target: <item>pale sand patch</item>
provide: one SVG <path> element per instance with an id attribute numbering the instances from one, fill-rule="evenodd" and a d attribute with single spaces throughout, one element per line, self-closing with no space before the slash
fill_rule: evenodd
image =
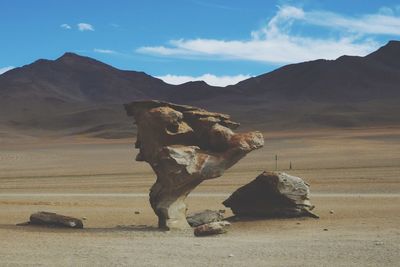
<path id="1" fill-rule="evenodd" d="M 26 144 L 9 144 L 0 150 L 0 266 L 238 266 L 396 266 L 400 260 L 400 136 L 398 130 L 382 129 L 365 131 L 358 130 L 329 133 L 325 132 L 313 134 L 303 133 L 267 134 L 266 147 L 250 154 L 220 178 L 203 183 L 188 199 L 189 211 L 196 211 L 208 208 L 223 209 L 221 202 L 234 190 L 253 179 L 264 169 L 274 170 L 274 155 L 279 154 L 279 169 L 287 169 L 291 160 L 294 168 L 290 173 L 304 177 L 311 185 L 313 203 L 322 219 L 281 219 L 235 222 L 227 235 L 196 239 L 190 231 L 163 233 L 156 229 L 157 219 L 150 207 L 147 196 L 148 189 L 154 181 L 154 175 L 147 164 L 134 161 L 135 151 L 131 140 L 114 142 L 78 140 L 52 141 L 49 145 L 42 142 Z M 52 211 L 78 217 L 86 217 L 84 230 L 72 230 L 31 227 L 16 227 L 15 223 L 26 221 L 30 214 L 39 210 Z M 227 217 L 232 214 L 227 210 Z"/>
<path id="2" fill-rule="evenodd" d="M 320 214 L 321 219 L 317 220 L 309 218 L 289 219 L 281 219 L 235 222 L 227 235 L 205 238 L 197 238 L 189 231 L 165 233 L 156 229 L 156 218 L 148 204 L 147 197 L 59 197 L 53 196 L 33 197 L 10 196 L 2 199 L 0 213 L 0 256 L 3 264 L 36 266 L 40 265 L 49 266 L 91 266 L 95 265 L 106 266 L 201 266 L 212 264 L 218 266 L 243 266 L 247 263 L 256 266 L 395 266 L 400 259 L 400 230 L 398 226 L 400 219 L 400 197 L 342 197 L 316 197 L 312 200 L 317 207 L 315 211 Z M 30 213 L 38 210 L 47 210 L 75 216 L 86 216 L 85 229 L 77 230 L 14 226 L 13 223 L 25 221 Z M 188 202 L 191 210 L 200 210 L 206 207 L 216 209 L 222 208 L 221 202 L 224 198 L 211 196 L 207 198 L 192 196 Z M 329 210 L 334 210 L 334 214 L 330 214 Z"/>

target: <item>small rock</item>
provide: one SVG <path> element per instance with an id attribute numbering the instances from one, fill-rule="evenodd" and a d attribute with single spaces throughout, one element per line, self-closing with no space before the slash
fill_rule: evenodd
<path id="1" fill-rule="evenodd" d="M 326 228 L 324 228 L 323 231 L 328 231 L 328 229 Z"/>
<path id="2" fill-rule="evenodd" d="M 134 214 L 140 214 L 140 212 L 139 211 L 135 211 Z"/>
<path id="3" fill-rule="evenodd" d="M 221 234 L 228 232 L 226 228 L 230 226 L 230 223 L 225 221 L 221 221 L 219 222 L 213 222 L 206 224 L 201 225 L 199 226 L 194 229 L 194 235 L 197 236 L 205 236 Z"/>
<path id="4" fill-rule="evenodd" d="M 376 240 L 375 245 L 382 245 L 385 243 L 381 241 L 377 241 Z"/>
<path id="5" fill-rule="evenodd" d="M 82 217 L 82 220 L 87 220 L 87 217 Z"/>
<path id="6" fill-rule="evenodd" d="M 234 257 L 234 255 L 233 254 L 229 254 L 228 257 Z"/>
<path id="7" fill-rule="evenodd" d="M 334 210 L 330 210 L 329 212 L 330 214 L 334 214 Z"/>
<path id="8" fill-rule="evenodd" d="M 220 209 L 218 212 L 222 214 L 223 214 L 227 211 L 224 209 Z"/>
<path id="9" fill-rule="evenodd" d="M 295 224 L 299 225 L 302 223 L 298 222 Z"/>
<path id="10" fill-rule="evenodd" d="M 83 228 L 83 225 L 82 220 L 73 217 L 67 216 L 62 215 L 50 212 L 46 212 L 43 211 L 31 214 L 29 224 L 32 225 L 53 226 L 61 227 L 76 228 Z"/>
<path id="11" fill-rule="evenodd" d="M 218 222 L 222 220 L 223 216 L 221 212 L 219 211 L 208 210 L 204 210 L 204 211 L 188 215 L 187 218 L 186 218 L 190 226 L 195 227 L 205 224 L 213 222 Z"/>

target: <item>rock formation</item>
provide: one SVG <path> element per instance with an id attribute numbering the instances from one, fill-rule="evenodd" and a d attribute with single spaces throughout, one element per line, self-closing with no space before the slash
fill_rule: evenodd
<path id="1" fill-rule="evenodd" d="M 236 190 L 228 199 L 223 202 L 224 206 L 231 208 L 233 213 L 238 216 L 253 217 L 289 217 L 308 216 L 316 218 L 319 217 L 310 211 L 313 207 L 309 200 L 309 185 L 300 178 L 281 172 L 263 172 L 254 180 Z"/>
<path id="2" fill-rule="evenodd" d="M 231 167 L 248 153 L 263 146 L 264 141 L 261 132 L 252 132 L 241 134 L 237 134 L 232 131 L 240 125 L 230 120 L 228 115 L 210 112 L 194 107 L 150 100 L 133 102 L 125 105 L 127 114 L 135 118 L 138 130 L 136 145 L 140 150 L 135 160 L 148 162 L 158 177 L 156 182 L 150 190 L 150 203 L 158 218 L 160 228 L 185 228 L 189 226 L 186 220 L 186 205 L 184 201 L 190 192 L 203 181 L 221 176 L 225 170 Z"/>

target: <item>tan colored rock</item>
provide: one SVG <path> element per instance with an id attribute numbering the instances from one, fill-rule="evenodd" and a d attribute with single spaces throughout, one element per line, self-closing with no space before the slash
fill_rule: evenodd
<path id="1" fill-rule="evenodd" d="M 261 132 L 253 132 L 242 134 L 237 134 L 232 131 L 240 125 L 231 121 L 229 115 L 210 112 L 194 107 L 150 100 L 151 101 L 139 101 L 124 105 L 128 115 L 135 117 L 138 129 L 136 147 L 140 150 L 135 160 L 148 162 L 158 177 L 150 192 L 150 202 L 152 207 L 159 219 L 159 228 L 176 228 L 180 229 L 189 227 L 186 218 L 186 205 L 184 201 L 189 193 L 203 181 L 221 176 L 225 170 L 231 167 L 248 153 L 263 146 L 264 140 Z"/>

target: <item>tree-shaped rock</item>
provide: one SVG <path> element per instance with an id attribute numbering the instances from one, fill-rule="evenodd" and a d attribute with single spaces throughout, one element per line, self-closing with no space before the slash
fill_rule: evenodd
<path id="1" fill-rule="evenodd" d="M 231 121 L 229 115 L 209 112 L 200 108 L 151 100 L 134 102 L 125 105 L 127 114 L 135 118 L 138 131 L 135 147 L 140 149 L 136 161 L 145 161 L 149 163 L 157 176 L 156 182 L 150 190 L 150 203 L 159 220 L 159 227 L 168 229 L 175 228 L 179 229 L 189 227 L 186 218 L 186 205 L 184 201 L 190 192 L 203 181 L 221 176 L 225 170 L 231 167 L 248 153 L 263 146 L 264 141 L 261 132 L 253 132 L 237 134 L 231 130 L 238 128 L 239 124 Z"/>

